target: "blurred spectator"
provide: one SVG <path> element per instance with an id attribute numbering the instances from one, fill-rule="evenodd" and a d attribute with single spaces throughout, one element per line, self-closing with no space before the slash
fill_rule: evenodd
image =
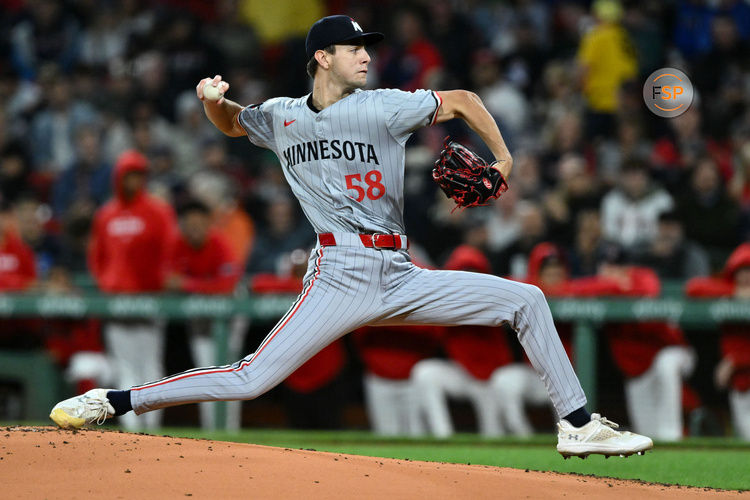
<path id="1" fill-rule="evenodd" d="M 29 117 L 35 110 L 42 98 L 40 86 L 33 81 L 21 80 L 14 71 L 7 65 L 0 63 L 0 123 L 0 127 L 7 128 L 0 135 L 5 136 L 17 137 L 26 132 Z"/>
<path id="2" fill-rule="evenodd" d="M 512 84 L 508 81 L 502 73 L 498 62 L 489 50 L 476 52 L 471 69 L 471 75 L 473 82 L 473 88 L 478 89 L 478 94 L 488 110 L 496 120 L 510 149 L 512 149 L 515 142 L 525 131 L 529 117 L 529 105 L 524 95 Z"/>
<path id="3" fill-rule="evenodd" d="M 549 235 L 557 242 L 569 247 L 575 239 L 575 226 L 578 215 L 582 210 L 595 208 L 599 206 L 602 197 L 598 187 L 596 178 L 587 170 L 584 158 L 576 155 L 567 155 L 560 160 L 558 169 L 559 180 L 555 189 L 549 191 L 544 200 L 544 204 L 549 225 Z"/>
<path id="4" fill-rule="evenodd" d="M 727 143 L 717 141 L 705 135 L 702 129 L 702 116 L 699 103 L 694 101 L 693 105 L 685 112 L 677 117 L 669 120 L 670 131 L 669 135 L 661 138 L 655 142 L 650 159 L 655 169 L 656 175 L 673 193 L 683 188 L 690 173 L 690 168 L 703 156 L 710 156 L 717 162 L 722 178 L 728 179 L 732 176 L 731 157 Z"/>
<path id="5" fill-rule="evenodd" d="M 12 216 L 5 205 L 0 202 L 0 291 L 4 292 L 25 290 L 32 286 L 36 279 L 36 269 L 33 251 L 22 240 L 14 230 L 11 220 Z"/>
<path id="6" fill-rule="evenodd" d="M 183 204 L 179 213 L 179 233 L 172 245 L 168 261 L 168 272 L 165 283 L 165 290 L 173 292 L 199 294 L 232 294 L 241 274 L 241 268 L 228 242 L 221 233 L 212 228 L 212 214 L 207 206 L 197 201 L 188 201 Z M 215 341 L 212 336 L 211 321 L 198 318 L 187 323 L 190 348 L 196 366 L 214 366 L 217 362 Z M 201 427 L 205 430 L 216 430 L 215 407 L 209 403 L 199 404 Z M 231 402 L 230 411 L 239 412 L 241 409 L 240 402 Z"/>
<path id="7" fill-rule="evenodd" d="M 743 440 L 750 441 L 750 337 L 746 323 L 736 323 L 728 322 L 721 325 L 721 337 L 720 341 L 721 359 L 715 371 L 715 382 L 718 389 L 729 389 L 729 401 L 735 433 Z M 694 278 L 686 284 L 686 292 L 690 297 L 707 298 L 733 297 L 738 300 L 745 301 L 750 297 L 750 244 L 742 243 L 729 257 L 720 276 L 709 278 Z"/>
<path id="8" fill-rule="evenodd" d="M 738 204 L 744 212 L 750 211 L 750 141 L 743 141 L 738 144 L 735 165 L 735 170 L 728 186 L 729 194 Z"/>
<path id="9" fill-rule="evenodd" d="M 42 279 L 46 279 L 49 272 L 52 268 L 58 265 L 61 252 L 59 239 L 56 234 L 47 229 L 52 215 L 49 206 L 40 203 L 32 197 L 22 196 L 17 199 L 13 206 L 13 217 L 18 234 L 24 242 L 30 247 L 34 254 L 37 275 Z"/>
<path id="10" fill-rule="evenodd" d="M 526 202 L 519 202 L 518 211 L 520 218 L 520 233 L 518 239 L 493 258 L 493 269 L 495 274 L 521 279 L 527 274 L 528 257 L 533 247 L 547 238 L 547 220 L 543 209 L 536 203 Z"/>
<path id="11" fill-rule="evenodd" d="M 9 140 L 0 145 L 0 202 L 12 203 L 20 194 L 30 191 L 31 185 L 30 176 L 31 172 L 30 159 L 26 149 L 20 141 Z M 0 130 L 3 130 L 3 124 L 0 122 Z"/>
<path id="12" fill-rule="evenodd" d="M 47 174 L 56 175 L 64 168 L 75 160 L 75 135 L 77 131 L 85 126 L 97 126 L 97 113 L 89 104 L 75 99 L 72 94 L 71 83 L 68 78 L 57 73 L 55 69 L 50 69 L 43 82 L 45 101 L 43 107 L 34 116 L 31 126 L 29 139 L 33 145 L 32 152 L 35 170 Z"/>
<path id="13" fill-rule="evenodd" d="M 168 148 L 171 143 L 173 135 L 173 127 L 165 117 L 159 113 L 154 104 L 147 100 L 141 100 L 133 104 L 129 114 L 131 131 L 132 133 L 130 139 L 133 148 L 148 156 L 153 154 L 154 152 Z"/>
<path id="14" fill-rule="evenodd" d="M 696 163 L 691 173 L 689 187 L 678 196 L 677 211 L 681 218 L 688 238 L 703 246 L 709 254 L 713 270 L 719 269 L 726 258 L 738 242 L 739 223 L 740 212 L 737 203 L 729 197 L 723 184 L 715 161 L 709 157 L 702 157 Z"/>
<path id="15" fill-rule="evenodd" d="M 171 207 L 151 197 L 144 190 L 147 179 L 148 159 L 136 151 L 125 151 L 118 160 L 113 171 L 115 197 L 96 212 L 89 256 L 90 269 L 100 289 L 107 293 L 153 293 L 163 289 L 167 264 L 169 246 L 175 237 L 176 221 Z M 142 379 L 157 380 L 163 376 L 164 334 L 162 320 L 149 318 L 109 321 L 104 328 L 107 350 L 115 369 L 117 386 L 130 387 Z M 161 412 L 153 412 L 154 416 L 139 420 L 133 413 L 132 418 L 123 418 L 122 425 L 129 430 L 138 430 L 142 424 L 151 429 L 158 428 L 161 417 Z"/>
<path id="16" fill-rule="evenodd" d="M 541 201 L 543 197 L 544 186 L 542 180 L 538 154 L 529 150 L 522 150 L 514 155 L 514 167 L 513 176 L 514 190 L 518 192 L 518 196 L 519 200 Z"/>
<path id="17" fill-rule="evenodd" d="M 638 63 L 638 74 L 643 80 L 655 69 L 664 66 L 664 57 L 665 29 L 662 20 L 668 7 L 661 2 L 649 2 L 639 3 L 623 2 L 624 11 L 622 23 L 628 34 L 637 55 Z"/>
<path id="18" fill-rule="evenodd" d="M 567 114 L 572 112 L 578 114 L 582 113 L 584 106 L 582 97 L 578 91 L 575 72 L 571 66 L 562 60 L 554 60 L 545 65 L 542 77 L 542 86 L 540 98 L 536 100 L 536 112 L 542 117 L 542 121 L 545 125 L 541 135 L 546 139 L 551 134 L 550 127 Z"/>
<path id="19" fill-rule="evenodd" d="M 451 88 L 467 88 L 470 84 L 470 76 L 466 69 L 467 55 L 474 54 L 484 43 L 480 32 L 470 19 L 457 9 L 455 4 L 449 0 L 435 0 L 427 4 L 429 21 L 427 30 L 430 38 L 434 43 L 445 63 L 447 86 Z"/>
<path id="20" fill-rule="evenodd" d="M 190 179 L 188 189 L 189 193 L 207 205 L 212 211 L 215 226 L 229 241 L 234 253 L 241 263 L 246 263 L 250 256 L 255 240 L 255 224 L 246 211 L 240 206 L 226 177 L 212 172 L 199 172 Z"/>
<path id="21" fill-rule="evenodd" d="M 165 284 L 167 290 L 180 293 L 227 294 L 233 291 L 241 273 L 240 265 L 229 243 L 224 236 L 212 227 L 212 215 L 210 209 L 200 201 L 187 201 L 180 209 L 179 233 L 172 247 L 168 261 L 169 269 Z M 205 366 L 213 361 L 209 361 L 200 365 Z"/>
<path id="22" fill-rule="evenodd" d="M 661 213 L 673 208 L 674 203 L 671 196 L 665 191 L 653 183 L 647 165 L 638 160 L 632 160 L 624 165 L 621 173 L 619 186 L 614 188 L 603 197 L 601 207 L 603 236 L 629 250 L 633 249 L 638 246 L 650 243 L 656 235 L 658 218 Z"/>
<path id="23" fill-rule="evenodd" d="M 614 129 L 614 115 L 618 112 L 619 91 L 624 82 L 636 76 L 637 66 L 636 54 L 628 35 L 620 23 L 622 15 L 622 8 L 618 0 L 596 0 L 592 6 L 592 12 L 596 19 L 596 25 L 582 37 L 577 57 L 582 73 L 583 94 L 586 99 L 588 110 L 586 131 L 589 139 L 611 134 Z"/>
<path id="24" fill-rule="evenodd" d="M 636 249 L 633 257 L 634 261 L 655 271 L 661 280 L 685 280 L 695 277 L 709 275 L 711 270 L 708 254 L 701 246 L 685 238 L 685 229 L 683 223 L 676 211 L 667 211 L 660 214 L 656 236 L 648 246 Z"/>
<path id="25" fill-rule="evenodd" d="M 87 201 L 96 206 L 103 204 L 109 197 L 111 192 L 111 165 L 102 156 L 100 131 L 94 127 L 86 126 L 78 130 L 76 134 L 76 156 L 74 161 L 66 166 L 54 184 L 53 192 L 52 205 L 55 215 L 59 217 L 66 213 L 74 200 L 80 202 Z"/>
<path id="26" fill-rule="evenodd" d="M 597 149 L 597 174 L 601 182 L 608 187 L 615 187 L 622 173 L 623 165 L 631 159 L 639 159 L 648 158 L 651 150 L 650 142 L 644 137 L 643 125 L 635 119 L 620 119 L 617 124 L 616 136 L 607 138 L 600 143 Z"/>
<path id="27" fill-rule="evenodd" d="M 581 155 L 585 157 L 589 156 L 590 143 L 585 142 L 586 137 L 580 113 L 576 110 L 570 109 L 565 111 L 557 117 L 553 117 L 551 122 L 547 124 L 543 139 L 545 148 L 541 157 L 542 175 L 544 181 L 549 185 L 555 185 L 559 179 L 558 164 L 566 155 Z"/>
<path id="28" fill-rule="evenodd" d="M 61 221 L 62 228 L 60 236 L 61 244 L 61 251 L 60 262 L 69 272 L 80 275 L 89 271 L 88 264 L 88 250 L 90 233 L 96 207 L 86 200 L 78 202 L 74 201 Z"/>
<path id="29" fill-rule="evenodd" d="M 11 44 L 11 58 L 14 68 L 23 79 L 31 80 L 35 78 L 41 66 L 47 63 L 53 63 L 66 73 L 70 72 L 78 59 L 80 50 L 80 37 L 79 26 L 62 3 L 55 0 L 39 0 L 27 3 L 29 17 L 15 25 L 10 34 Z"/>
<path id="30" fill-rule="evenodd" d="M 152 149 L 149 154 L 150 164 L 150 171 L 147 186 L 148 191 L 154 196 L 173 206 L 178 204 L 180 195 L 185 191 L 184 181 L 179 174 L 175 165 L 174 156 L 169 146 L 159 146 Z"/>
<path id="31" fill-rule="evenodd" d="M 501 28 L 495 27 L 494 39 L 492 43 L 494 51 L 502 57 L 502 62 L 508 81 L 522 91 L 526 97 L 530 98 L 538 93 L 545 65 L 550 55 L 544 39 L 546 35 L 548 22 L 539 2 L 527 2 L 519 8 L 516 17 L 517 22 L 507 26 L 504 34 Z M 502 25 L 510 20 L 501 21 Z"/>
<path id="32" fill-rule="evenodd" d="M 272 46 L 279 42 L 292 37 L 304 37 L 312 24 L 326 14 L 324 4 L 321 0 L 292 0 L 276 3 L 272 8 L 262 0 L 239 0 L 239 11 L 242 20 L 249 24 L 257 31 L 258 35 L 264 43 Z"/>
<path id="33" fill-rule="evenodd" d="M 417 10 L 403 9 L 396 13 L 393 20 L 395 35 L 395 39 L 393 45 L 384 48 L 379 52 L 376 66 L 379 72 L 381 87 L 394 87 L 409 91 L 424 88 L 437 88 L 441 86 L 440 81 L 443 65 L 443 59 L 438 49 L 426 36 L 421 15 Z"/>
<path id="34" fill-rule="evenodd" d="M 311 247 L 314 240 L 314 233 L 307 223 L 299 220 L 295 210 L 295 205 L 291 199 L 286 197 L 279 197 L 270 202 L 266 212 L 266 224 L 263 231 L 257 235 L 248 266 L 248 273 L 263 272 L 276 272 L 282 255 L 297 248 Z"/>
<path id="35" fill-rule="evenodd" d="M 197 18 L 183 11 L 163 18 L 166 25 L 160 28 L 156 27 L 161 33 L 159 51 L 165 62 L 167 79 L 164 91 L 167 95 L 176 96 L 184 89 L 192 87 L 210 72 L 214 74 L 222 72 L 224 67 L 222 56 L 205 38 L 201 29 L 201 24 Z M 170 120 L 174 120 L 174 112 L 171 108 L 165 116 Z M 169 105 L 174 106 L 174 99 L 169 99 Z"/>
<path id="36" fill-rule="evenodd" d="M 221 53 L 227 68 L 241 66 L 254 68 L 258 67 L 261 51 L 261 46 L 256 33 L 252 26 L 245 22 L 240 12 L 241 0 L 221 0 L 216 4 L 217 14 L 217 19 L 206 28 L 206 39 Z M 235 79 L 231 80 L 234 88 Z M 193 92 L 192 99 L 196 100 Z"/>
<path id="37" fill-rule="evenodd" d="M 746 94 L 743 90 L 744 80 L 750 68 L 750 64 L 746 56 L 750 47 L 746 42 L 740 39 L 736 23 L 730 14 L 718 14 L 711 19 L 712 48 L 697 60 L 694 68 L 693 83 L 701 94 L 711 99 L 712 105 L 706 107 L 707 129 L 713 137 L 725 137 L 729 130 L 728 126 L 734 118 L 740 117 L 748 104 Z M 746 4 L 745 11 L 749 10 Z"/>
<path id="38" fill-rule="evenodd" d="M 93 67 L 106 68 L 110 65 L 120 62 L 126 53 L 129 31 L 123 17 L 113 4 L 104 3 L 96 7 L 90 26 L 82 32 L 80 47 L 80 57 L 82 62 Z"/>
<path id="39" fill-rule="evenodd" d="M 488 250 L 495 252 L 500 252 L 509 246 L 518 239 L 521 229 L 519 206 L 519 189 L 514 189 L 506 191 L 492 206 L 492 210 L 488 217 L 486 224 Z"/>
<path id="40" fill-rule="evenodd" d="M 713 10 L 706 2 L 693 0 L 679 0 L 674 8 L 676 19 L 674 26 L 674 41 L 684 56 L 691 59 L 709 50 L 711 46 L 711 21 L 714 15 Z"/>
<path id="41" fill-rule="evenodd" d="M 8 206 L 0 200 L 0 295 L 10 292 L 20 292 L 32 290 L 37 284 L 37 279 L 34 256 L 32 251 L 17 234 Z M 35 318 L 0 318 L 0 348 L 11 349 L 37 349 L 43 345 L 40 333 L 40 320 Z"/>
<path id="42" fill-rule="evenodd" d="M 205 140 L 201 145 L 201 154 L 202 166 L 205 171 L 212 172 L 216 172 L 224 175 L 233 186 L 233 190 L 243 198 L 251 194 L 257 180 L 254 171 L 247 166 L 246 163 L 235 157 L 229 155 L 226 142 L 223 138 L 214 138 Z"/>
<path id="43" fill-rule="evenodd" d="M 620 252 L 619 246 L 604 239 L 602 235 L 601 218 L 598 210 L 591 209 L 581 211 L 576 221 L 576 234 L 574 244 L 570 250 L 570 272 L 573 277 L 591 276 L 596 274 L 601 260 L 611 251 Z"/>
<path id="44" fill-rule="evenodd" d="M 191 90 L 181 93 L 176 101 L 176 110 L 177 122 L 172 134 L 170 146 L 174 152 L 176 163 L 176 167 L 181 177 L 185 178 L 199 170 L 202 166 L 202 157 L 205 153 L 206 145 L 215 143 L 224 144 L 223 139 L 217 129 L 206 119 L 200 101 L 196 98 L 195 91 Z"/>

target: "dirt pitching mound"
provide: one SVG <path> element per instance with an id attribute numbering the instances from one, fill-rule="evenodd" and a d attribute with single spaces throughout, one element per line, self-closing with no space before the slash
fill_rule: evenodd
<path id="1" fill-rule="evenodd" d="M 278 448 L 245 444 L 140 435 L 110 431 L 63 431 L 49 427 L 16 427 L 0 428 L 0 497 L 19 499 L 34 498 L 136 498 L 140 499 L 197 498 L 324 498 L 328 499 L 373 498 L 427 498 L 431 500 L 447 498 L 559 498 L 563 496 L 601 498 L 704 498 L 708 496 L 739 496 L 739 493 L 645 484 L 639 482 L 516 470 L 507 468 L 397 460 Z"/>

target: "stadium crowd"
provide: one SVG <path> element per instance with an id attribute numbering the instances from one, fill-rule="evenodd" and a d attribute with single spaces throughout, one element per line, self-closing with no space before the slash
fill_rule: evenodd
<path id="1" fill-rule="evenodd" d="M 429 170 L 447 135 L 491 156 L 478 138 L 457 120 L 417 131 L 407 143 L 405 218 L 413 254 L 423 265 L 443 268 L 458 248 L 476 249 L 487 264 L 465 267 L 542 284 L 539 267 L 551 259 L 563 265 L 547 291 L 553 294 L 655 295 L 661 281 L 684 281 L 716 275 L 731 281 L 742 265 L 722 274 L 729 257 L 750 235 L 750 3 L 743 0 L 558 1 L 544 0 L 401 1 L 287 0 L 268 8 L 257 1 L 139 0 L 1 0 L 0 15 L 0 291 L 31 290 L 58 294 L 73 288 L 77 277 L 90 272 L 104 291 L 207 291 L 184 277 L 189 268 L 177 269 L 166 280 L 152 285 L 105 285 L 90 252 L 102 206 L 115 194 L 115 166 L 125 153 L 146 172 L 144 189 L 163 206 L 165 224 L 174 226 L 153 231 L 178 234 L 176 210 L 188 239 L 184 215 L 207 216 L 234 257 L 224 279 L 232 283 L 208 291 L 230 291 L 238 276 L 290 275 L 299 263 L 294 250 L 311 248 L 316 238 L 287 187 L 275 156 L 244 141 L 223 137 L 205 117 L 194 88 L 200 79 L 220 73 L 231 86 L 228 97 L 245 105 L 279 95 L 303 95 L 311 89 L 305 72 L 304 37 L 312 22 L 329 13 L 348 12 L 366 29 L 386 33 L 386 41 L 373 48 L 369 85 L 407 90 L 464 88 L 476 92 L 496 119 L 515 159 L 510 190 L 493 205 L 458 212 L 432 181 Z M 696 90 L 691 108 L 675 119 L 660 119 L 643 105 L 642 88 L 648 74 L 661 67 L 677 67 L 689 75 Z M 726 349 L 723 386 L 744 373 L 734 392 L 747 394 L 748 363 Z M 663 327 L 659 347 L 686 346 L 681 332 L 666 333 Z M 682 353 L 677 371 L 687 377 L 693 354 Z M 626 377 L 641 377 L 644 367 L 621 367 Z M 576 280 L 597 278 L 618 284 L 613 288 Z M 545 258 L 529 259 L 546 242 Z M 748 340 L 739 349 L 747 356 Z"/>

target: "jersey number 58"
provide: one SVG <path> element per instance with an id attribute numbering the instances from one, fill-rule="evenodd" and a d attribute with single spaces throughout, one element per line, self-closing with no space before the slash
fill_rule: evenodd
<path id="1" fill-rule="evenodd" d="M 382 197 L 386 191 L 385 186 L 381 183 L 382 179 L 382 173 L 377 170 L 371 170 L 365 174 L 364 179 L 367 189 L 361 187 L 362 179 L 361 174 L 353 174 L 345 176 L 347 189 L 356 191 L 356 197 L 350 196 L 358 202 L 362 202 L 366 197 L 372 200 L 376 200 Z"/>

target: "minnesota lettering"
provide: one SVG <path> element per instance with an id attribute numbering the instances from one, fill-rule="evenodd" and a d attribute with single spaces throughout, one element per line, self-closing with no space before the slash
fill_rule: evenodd
<path id="1" fill-rule="evenodd" d="M 360 162 L 367 163 L 373 163 L 379 165 L 379 161 L 375 152 L 373 145 L 360 142 L 356 142 L 335 140 L 319 140 L 293 145 L 286 149 L 283 154 L 288 166 L 293 166 L 299 163 L 317 160 L 337 159 L 344 158 L 349 161 L 353 161 L 357 158 Z"/>

